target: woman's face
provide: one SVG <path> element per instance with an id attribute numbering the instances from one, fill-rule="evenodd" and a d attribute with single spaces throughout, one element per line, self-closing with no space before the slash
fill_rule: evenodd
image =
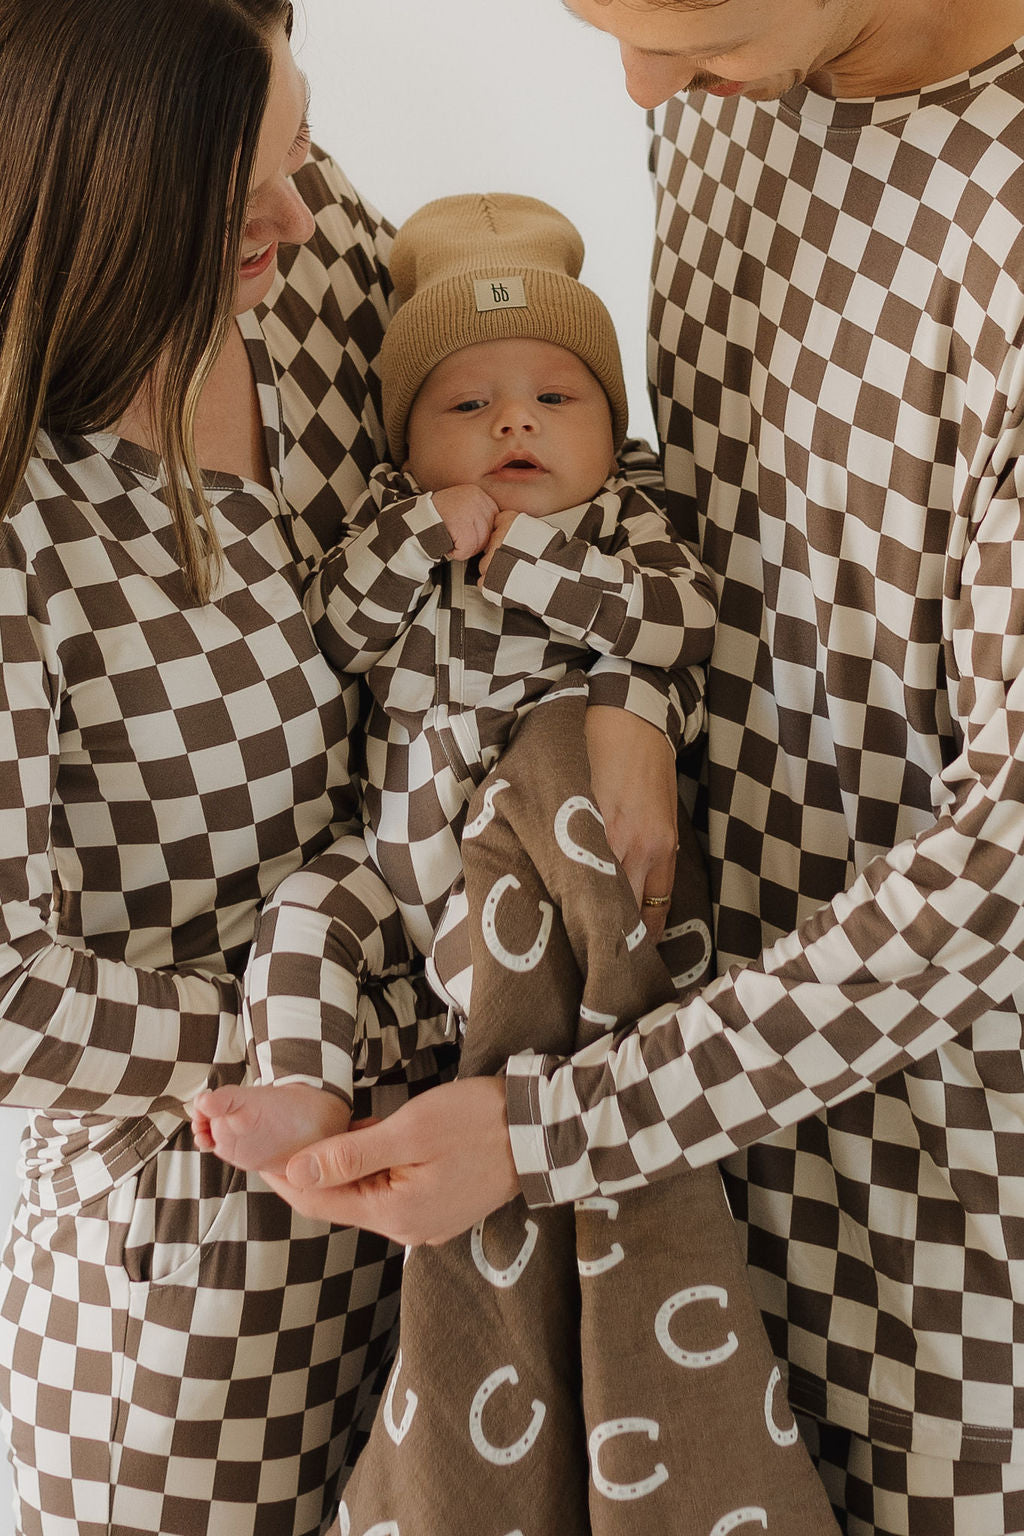
<path id="1" fill-rule="evenodd" d="M 302 244 L 313 235 L 314 219 L 290 179 L 306 159 L 310 141 L 307 118 L 308 96 L 306 81 L 296 65 L 284 30 L 280 29 L 274 46 L 272 74 L 267 108 L 263 120 L 249 195 L 234 309 L 236 315 L 252 308 L 267 296 L 276 273 L 278 244 Z"/>

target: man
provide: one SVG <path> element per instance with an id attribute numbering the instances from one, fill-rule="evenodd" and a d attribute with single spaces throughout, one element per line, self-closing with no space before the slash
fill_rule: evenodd
<path id="1" fill-rule="evenodd" d="M 304 1207 L 413 1241 L 445 1239 L 520 1188 L 538 1206 L 629 1188 L 682 1167 L 724 1158 L 734 1210 L 745 1228 L 753 1283 L 833 1502 L 856 1536 L 1006 1536 L 1024 1531 L 1024 1121 L 1024 738 L 1024 425 L 1024 76 L 1022 0 L 739 0 L 681 5 L 625 0 L 568 0 L 571 11 L 619 40 L 630 95 L 657 113 L 652 156 L 659 195 L 652 306 L 652 375 L 673 513 L 695 536 L 720 593 L 720 622 L 707 682 L 708 754 L 699 801 L 713 870 L 719 979 L 696 998 L 566 1062 L 527 1054 L 511 1061 L 506 1080 L 449 1084 L 292 1169 Z"/>

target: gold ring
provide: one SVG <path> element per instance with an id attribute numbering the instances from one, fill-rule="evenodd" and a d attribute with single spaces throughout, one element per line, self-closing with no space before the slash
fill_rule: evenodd
<path id="1" fill-rule="evenodd" d="M 668 904 L 671 900 L 671 894 L 657 897 L 651 897 L 645 896 L 642 900 L 642 906 L 648 906 L 657 907 Z"/>

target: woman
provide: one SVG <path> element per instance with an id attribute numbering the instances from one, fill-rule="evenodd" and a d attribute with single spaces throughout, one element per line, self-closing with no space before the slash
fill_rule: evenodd
<path id="1" fill-rule="evenodd" d="M 24 1150 L 27 1177 L 6 1251 L 0 1297 L 0 1391 L 25 1536 L 124 1531 L 248 1536 L 324 1530 L 395 1319 L 401 1250 L 374 1236 L 298 1217 L 263 1184 L 195 1151 L 186 1106 L 203 1086 L 244 1076 L 238 982 L 259 904 L 278 881 L 359 823 L 347 752 L 358 696 L 319 656 L 301 610 L 301 585 L 384 450 L 372 367 L 387 315 L 389 234 L 327 159 L 307 159 L 306 90 L 288 49 L 289 5 L 268 0 L 0 0 L 0 112 L 8 125 L 0 199 L 0 1054 L 2 1101 L 33 1110 Z M 591 710 L 599 798 L 636 884 L 671 881 L 671 756 L 659 731 L 621 729 L 622 710 Z M 438 1077 L 440 1019 L 390 917 L 376 1026 L 420 1043 L 407 1075 L 365 1093 L 361 1112 L 383 1113 Z M 631 707 L 659 713 L 654 682 L 626 678 Z"/>

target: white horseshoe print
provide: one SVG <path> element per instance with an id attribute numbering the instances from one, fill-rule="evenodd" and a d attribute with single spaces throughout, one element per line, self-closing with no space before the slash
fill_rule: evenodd
<path id="1" fill-rule="evenodd" d="M 529 1218 L 525 1220 L 524 1227 L 526 1235 L 518 1253 L 509 1266 L 499 1270 L 487 1260 L 483 1247 L 483 1229 L 487 1218 L 482 1218 L 472 1229 L 470 1243 L 473 1260 L 480 1274 L 497 1288 L 506 1289 L 514 1285 L 523 1273 L 535 1249 L 539 1232 L 538 1224 Z"/>
<path id="2" fill-rule="evenodd" d="M 507 1466 L 519 1461 L 530 1451 L 538 1436 L 546 1413 L 545 1405 L 537 1399 L 533 1399 L 531 1421 L 522 1435 L 508 1447 L 493 1446 L 485 1437 L 482 1426 L 482 1414 L 488 1400 L 503 1383 L 517 1386 L 520 1378 L 514 1367 L 510 1365 L 496 1370 L 489 1375 L 478 1390 L 471 1405 L 469 1426 L 472 1441 L 479 1454 L 494 1465 Z"/>
<path id="3" fill-rule="evenodd" d="M 669 1475 L 667 1468 L 660 1461 L 647 1477 L 630 1484 L 616 1483 L 604 1477 L 599 1468 L 598 1455 L 602 1445 L 611 1438 L 626 1434 L 645 1434 L 651 1442 L 657 1442 L 661 1428 L 656 1421 L 643 1418 L 624 1418 L 599 1424 L 591 1434 L 589 1440 L 589 1452 L 592 1476 L 596 1487 L 607 1498 L 620 1501 L 637 1499 L 647 1495 L 667 1480 Z"/>
<path id="4" fill-rule="evenodd" d="M 398 1523 L 394 1521 L 377 1522 L 376 1524 L 366 1530 L 365 1536 L 400 1536 L 400 1529 Z"/>
<path id="5" fill-rule="evenodd" d="M 484 792 L 484 804 L 481 810 L 473 820 L 465 825 L 462 834 L 463 839 L 477 837 L 495 817 L 495 812 L 493 803 L 496 796 L 500 791 L 509 787 L 509 781 L 498 778 Z"/>
<path id="6" fill-rule="evenodd" d="M 737 1509 L 723 1517 L 716 1523 L 709 1536 L 726 1536 L 740 1526 L 758 1522 L 763 1530 L 768 1530 L 768 1520 L 767 1513 L 762 1507 L 752 1506 Z"/>
<path id="7" fill-rule="evenodd" d="M 647 935 L 647 930 L 645 922 L 641 919 L 636 928 L 629 934 L 625 936 L 627 951 L 631 953 L 635 949 L 636 949 Z"/>
<path id="8" fill-rule="evenodd" d="M 702 953 L 699 960 L 684 973 L 672 977 L 673 984 L 679 991 L 696 981 L 704 972 L 711 958 L 712 947 L 710 931 L 705 923 L 700 918 L 691 918 L 678 925 L 666 930 L 662 937 L 661 943 L 693 933 L 699 933 L 703 940 Z"/>
<path id="9" fill-rule="evenodd" d="M 340 1503 L 339 1510 L 339 1530 L 340 1536 L 351 1536 L 351 1518 L 346 1504 L 344 1500 Z"/>
<path id="10" fill-rule="evenodd" d="M 655 1320 L 655 1330 L 658 1341 L 666 1355 L 680 1365 L 692 1369 L 701 1369 L 722 1362 L 735 1352 L 738 1346 L 738 1339 L 731 1329 L 722 1345 L 708 1351 L 691 1351 L 680 1348 L 673 1342 L 669 1329 L 670 1320 L 678 1309 L 702 1300 L 717 1300 L 720 1307 L 725 1308 L 728 1304 L 728 1293 L 718 1286 L 696 1286 L 676 1293 L 661 1306 Z"/>
<path id="11" fill-rule="evenodd" d="M 601 1026 L 605 1028 L 611 1028 L 618 1022 L 617 1015 L 603 1013 L 581 1004 L 580 1009 L 580 1017 L 583 1021 Z"/>
<path id="12" fill-rule="evenodd" d="M 624 1259 L 624 1248 L 617 1242 L 612 1242 L 608 1254 L 589 1261 L 578 1257 L 578 1271 L 582 1277 L 591 1278 L 612 1268 Z M 616 1221 L 619 1211 L 619 1202 L 609 1197 L 593 1196 L 580 1199 L 576 1203 L 576 1209 L 585 1211 L 596 1210 L 605 1211 L 609 1221 Z"/>
<path id="13" fill-rule="evenodd" d="M 781 1380 L 781 1373 L 778 1366 L 774 1366 L 770 1374 L 764 1400 L 764 1411 L 767 1428 L 773 1441 L 781 1447 L 788 1447 L 796 1443 L 799 1437 L 799 1431 L 795 1421 L 790 1428 L 783 1430 L 776 1423 L 773 1413 L 773 1399 L 776 1388 Z"/>
<path id="14" fill-rule="evenodd" d="M 585 796 L 575 795 L 568 798 L 559 809 L 554 819 L 554 833 L 560 849 L 569 859 L 609 875 L 616 875 L 616 864 L 601 858 L 575 842 L 568 833 L 568 824 L 573 814 L 579 811 L 588 811 L 603 828 L 605 824 L 596 806 Z"/>
<path id="15" fill-rule="evenodd" d="M 396 1423 L 394 1416 L 394 1398 L 398 1380 L 402 1366 L 402 1354 L 399 1350 L 383 1406 L 383 1417 L 386 1430 L 395 1445 L 400 1445 L 407 1434 L 412 1423 L 418 1404 L 418 1395 L 409 1389 L 406 1393 L 406 1406 L 400 1423 Z"/>
<path id="16" fill-rule="evenodd" d="M 510 873 L 499 878 L 492 887 L 484 903 L 481 920 L 483 935 L 489 951 L 505 968 L 517 973 L 527 972 L 535 968 L 546 950 L 553 922 L 553 907 L 546 901 L 537 902 L 541 915 L 541 922 L 537 938 L 530 949 L 518 955 L 506 949 L 497 937 L 495 915 L 499 904 L 506 891 L 510 889 L 520 890 L 520 882 Z"/>

